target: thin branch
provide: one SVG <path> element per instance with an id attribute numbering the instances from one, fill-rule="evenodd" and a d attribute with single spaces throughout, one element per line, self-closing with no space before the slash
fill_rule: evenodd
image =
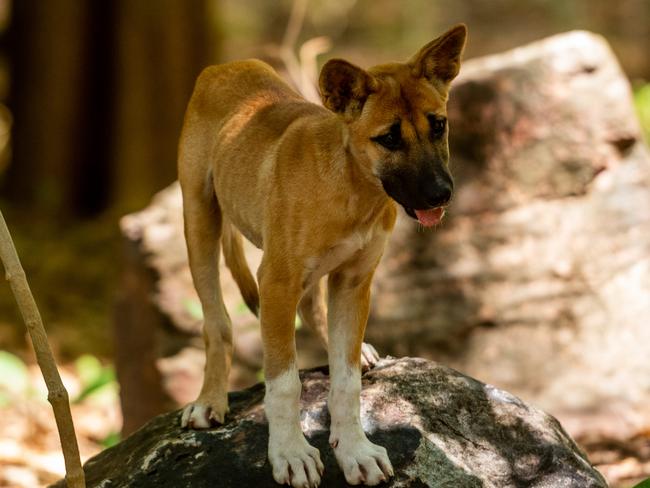
<path id="1" fill-rule="evenodd" d="M 85 476 L 81 466 L 80 457 L 71 414 L 68 394 L 62 382 L 53 357 L 39 311 L 32 294 L 3 215 L 0 210 L 0 257 L 4 265 L 6 273 L 6 278 L 10 285 L 24 321 L 30 335 L 38 363 L 48 389 L 48 400 L 51 404 L 53 409 L 61 443 L 66 467 L 66 485 L 71 488 L 85 488 Z"/>
<path id="2" fill-rule="evenodd" d="M 302 91 L 306 99 L 314 103 L 321 104 L 320 94 L 317 88 L 318 82 L 318 76 L 317 59 L 318 55 L 328 52 L 331 48 L 331 40 L 327 37 L 321 36 L 310 39 L 302 44 L 299 51 L 299 60 L 301 76 L 301 83 Z"/>
<path id="3" fill-rule="evenodd" d="M 300 49 L 300 59 L 296 54 L 296 45 L 304 24 L 307 8 L 308 0 L 294 0 L 292 6 L 287 26 L 282 43 L 279 48 L 279 56 L 287 70 L 287 74 L 298 90 L 306 99 L 314 103 L 320 104 L 320 97 L 316 85 L 317 74 L 316 57 L 330 48 L 330 41 L 324 37 L 318 37 L 305 42 Z"/>
<path id="4" fill-rule="evenodd" d="M 307 8 L 307 0 L 294 0 L 292 6 L 287 26 L 282 44 L 282 48 L 291 50 L 295 46 L 302 28 Z"/>

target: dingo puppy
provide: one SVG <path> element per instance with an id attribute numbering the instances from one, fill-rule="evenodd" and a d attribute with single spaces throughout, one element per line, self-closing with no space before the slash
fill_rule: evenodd
<path id="1" fill-rule="evenodd" d="M 227 409 L 227 381 L 232 355 L 231 323 L 222 299 L 219 277 L 220 247 L 248 306 L 261 317 L 266 388 L 265 409 L 269 424 L 268 456 L 275 481 L 297 487 L 318 487 L 323 469 L 318 450 L 309 445 L 301 430 L 299 411 L 300 384 L 296 362 L 294 318 L 297 310 L 306 324 L 318 332 L 329 353 L 331 384 L 328 403 L 331 416 L 330 442 L 348 484 L 376 485 L 394 474 L 385 448 L 369 442 L 360 424 L 361 365 L 370 366 L 378 357 L 371 347 L 362 343 L 367 320 L 372 276 L 396 217 L 396 203 L 426 227 L 440 223 L 454 187 L 448 168 L 446 105 L 450 81 L 458 74 L 467 28 L 460 24 L 426 45 L 406 63 L 384 64 L 365 70 L 340 59 L 329 60 L 322 69 L 319 82 L 324 107 L 305 101 L 266 64 L 257 60 L 240 61 L 206 68 L 199 77 L 186 114 L 179 147 L 179 178 L 183 193 L 185 230 L 192 276 L 203 307 L 207 361 L 203 386 L 198 399 L 183 410 L 182 426 L 209 428 L 212 421 L 223 422 Z M 260 291 L 244 260 L 241 234 L 264 251 L 257 275 Z M 327 275 L 327 312 L 320 278 Z"/>

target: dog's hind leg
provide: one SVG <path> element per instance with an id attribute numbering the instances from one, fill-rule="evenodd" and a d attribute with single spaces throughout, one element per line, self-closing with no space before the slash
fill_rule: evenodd
<path id="1" fill-rule="evenodd" d="M 182 427 L 199 428 L 209 428 L 214 422 L 223 423 L 228 408 L 227 383 L 233 351 L 231 323 L 223 301 L 219 277 L 220 240 L 222 229 L 222 215 L 213 187 L 213 183 L 209 171 L 201 172 L 197 166 L 182 167 L 189 162 L 180 160 L 179 171 L 183 196 L 184 225 L 189 257 L 189 262 L 193 281 L 201 302 L 204 318 L 203 333 L 206 349 L 206 362 L 203 385 L 197 400 L 185 407 L 181 421 Z"/>
<path id="2" fill-rule="evenodd" d="M 361 349 L 361 368 L 363 372 L 367 371 L 373 368 L 380 359 L 379 355 L 377 351 L 373 345 L 363 341 Z"/>
<path id="3" fill-rule="evenodd" d="M 316 334 L 326 351 L 328 350 L 327 309 L 324 293 L 323 280 L 321 279 L 311 286 L 304 294 L 298 305 L 298 312 L 302 322 Z M 374 367 L 379 360 L 379 354 L 371 344 L 364 342 L 361 347 L 361 367 L 362 371 L 366 371 Z"/>
<path id="4" fill-rule="evenodd" d="M 320 279 L 306 290 L 301 299 L 298 306 L 298 314 L 301 320 L 308 328 L 314 332 L 324 348 L 327 352 L 328 347 L 327 314 L 322 279 Z"/>

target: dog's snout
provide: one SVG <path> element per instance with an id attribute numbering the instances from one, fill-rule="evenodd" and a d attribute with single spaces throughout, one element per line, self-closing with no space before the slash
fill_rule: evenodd
<path id="1" fill-rule="evenodd" d="M 430 171 L 417 173 L 406 171 L 393 171 L 384 175 L 381 179 L 382 184 L 387 194 L 406 209 L 417 210 L 424 210 L 447 205 L 452 197 L 454 187 L 452 178 L 448 172 L 438 171 Z"/>
<path id="2" fill-rule="evenodd" d="M 432 178 L 425 187 L 424 192 L 427 205 L 431 208 L 447 205 L 451 199 L 453 191 L 453 182 L 447 174 L 441 177 Z"/>
<path id="3" fill-rule="evenodd" d="M 431 208 L 446 205 L 450 201 L 452 194 L 452 190 L 448 187 L 438 187 L 434 189 L 434 190 L 427 194 L 427 203 Z"/>

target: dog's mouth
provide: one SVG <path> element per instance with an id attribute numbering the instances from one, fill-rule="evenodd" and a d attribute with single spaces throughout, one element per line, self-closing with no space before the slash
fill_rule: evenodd
<path id="1" fill-rule="evenodd" d="M 411 217 L 417 220 L 422 225 L 425 227 L 431 227 L 437 225 L 441 222 L 443 218 L 445 213 L 445 208 L 442 206 L 426 209 L 421 210 L 404 207 L 407 214 Z"/>

